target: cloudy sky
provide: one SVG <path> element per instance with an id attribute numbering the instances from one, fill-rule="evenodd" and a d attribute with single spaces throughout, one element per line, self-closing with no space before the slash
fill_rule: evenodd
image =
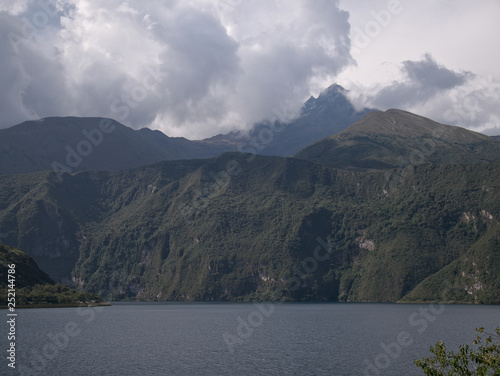
<path id="1" fill-rule="evenodd" d="M 171 136 L 182 136 L 195 139 L 250 127 L 254 122 L 273 117 L 277 112 L 293 118 L 307 98 L 320 92 L 333 83 L 338 83 L 348 89 L 350 98 L 357 107 L 398 108 L 411 111 L 445 123 L 459 125 L 488 134 L 500 134 L 500 54 L 498 48 L 500 0 L 407 0 L 371 1 L 333 0 L 105 0 L 0 0 L 0 129 L 26 120 L 50 116 L 100 116 L 111 117 L 135 128 L 148 127 L 161 130 Z"/>

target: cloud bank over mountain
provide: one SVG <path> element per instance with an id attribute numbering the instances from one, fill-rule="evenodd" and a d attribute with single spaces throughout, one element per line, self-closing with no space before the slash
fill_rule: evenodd
<path id="1" fill-rule="evenodd" d="M 0 1 L 0 70 L 0 110 L 2 114 L 0 129 L 30 119 L 51 116 L 106 116 L 136 128 L 147 126 L 161 130 L 169 135 L 202 138 L 236 129 L 247 129 L 257 121 L 274 117 L 294 118 L 305 100 L 333 83 L 346 68 L 356 66 L 356 56 L 351 55 L 352 26 L 349 12 L 343 10 L 338 1 L 325 0 L 265 1 L 220 0 L 165 1 L 155 0 L 146 2 L 119 0 L 96 2 L 85 0 L 26 0 L 16 2 Z M 401 80 L 369 86 L 357 83 L 351 86 L 353 101 L 363 106 L 396 107 L 412 110 L 416 106 L 429 116 L 455 108 L 460 95 L 484 94 L 474 100 L 475 116 L 466 118 L 455 109 L 454 118 L 462 125 L 494 128 L 500 111 L 495 105 L 500 97 L 498 86 L 478 87 L 478 81 L 486 79 L 471 72 L 452 70 L 443 66 L 430 55 L 426 55 L 420 60 L 408 60 L 403 63 Z"/>
<path id="2" fill-rule="evenodd" d="M 449 69 L 437 63 L 430 54 L 426 54 L 421 60 L 403 62 L 400 67 L 402 78 L 387 85 L 376 84 L 371 86 L 353 85 L 349 95 L 352 102 L 360 108 L 367 105 L 380 109 L 399 108 L 418 113 L 423 114 L 443 123 L 458 125 L 492 135 L 500 134 L 500 112 L 495 104 L 500 97 L 500 81 L 496 82 L 492 76 L 486 78 L 476 75 L 471 72 L 457 72 Z"/>
<path id="3" fill-rule="evenodd" d="M 47 3 L 47 11 L 34 2 L 14 6 L 1 14 L 2 51 L 7 51 L 0 62 L 3 72 L 8 72 L 2 79 L 2 113 L 9 114 L 1 120 L 4 127 L 25 119 L 54 115 L 109 116 L 130 125 L 159 127 L 171 134 L 180 133 L 204 136 L 212 135 L 215 130 L 248 125 L 286 109 L 298 110 L 317 79 L 336 75 L 346 64 L 350 64 L 348 14 L 340 10 L 336 1 L 296 2 L 290 5 L 282 1 L 250 3 L 239 1 L 213 2 L 150 1 L 144 3 L 115 0 L 100 4 L 80 0 L 69 2 Z"/>

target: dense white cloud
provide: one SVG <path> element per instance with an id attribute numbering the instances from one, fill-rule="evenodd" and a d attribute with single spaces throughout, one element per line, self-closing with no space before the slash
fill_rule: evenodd
<path id="1" fill-rule="evenodd" d="M 404 61 L 400 67 L 402 77 L 388 84 L 379 83 L 367 86 L 357 83 L 350 82 L 350 98 L 358 108 L 366 106 L 382 109 L 397 108 L 406 110 L 427 116 L 439 122 L 461 126 L 492 135 L 500 133 L 500 110 L 497 104 L 500 97 L 500 81 L 496 82 L 493 76 L 484 77 L 467 72 L 458 72 L 450 70 L 436 62 L 431 55 L 427 54 L 419 61 Z"/>
<path id="2" fill-rule="evenodd" d="M 0 33 L 5 37 L 0 40 L 0 49 L 3 53 L 0 59 L 0 107 L 2 115 L 1 125 L 4 127 L 29 118 L 38 118 L 40 113 L 51 114 L 57 114 L 67 109 L 71 101 L 68 95 L 67 85 L 64 74 L 64 68 L 58 64 L 57 58 L 51 52 L 46 50 L 37 43 L 38 39 L 42 37 L 33 26 L 16 17 L 12 17 L 5 13 L 0 13 Z"/>
<path id="3" fill-rule="evenodd" d="M 401 107 L 436 119 L 493 133 L 498 126 L 500 93 L 495 80 L 497 65 L 490 42 L 498 29 L 491 16 L 499 3 L 486 0 L 483 7 L 461 0 L 444 3 L 376 0 L 367 6 L 360 3 L 329 0 L 218 0 L 151 0 L 144 2 L 133 0 L 108 0 L 104 2 L 85 0 L 26 0 L 13 2 L 0 0 L 0 70 L 0 127 L 7 127 L 24 120 L 48 116 L 109 116 L 136 128 L 147 126 L 161 130 L 170 135 L 201 138 L 238 128 L 247 128 L 257 121 L 274 116 L 277 112 L 291 116 L 297 113 L 303 101 L 336 81 L 350 89 L 353 100 L 360 106 Z M 457 43 L 445 45 L 451 33 L 481 58 L 473 59 Z M 360 46 L 357 32 L 371 32 L 367 46 Z M 477 26 L 483 27 L 484 43 L 469 38 L 478 36 Z"/>
<path id="4" fill-rule="evenodd" d="M 484 0 L 479 3 L 465 0 L 445 0 L 437 2 L 432 0 L 413 1 L 409 0 L 374 0 L 369 2 L 341 0 L 340 6 L 351 13 L 350 20 L 353 55 L 358 64 L 349 67 L 337 77 L 337 81 L 351 91 L 351 96 L 358 106 L 377 104 L 382 109 L 398 107 L 447 123 L 462 126 L 489 134 L 500 134 L 500 107 L 494 103 L 500 103 L 500 56 L 494 46 L 498 45 L 500 4 L 497 0 Z M 425 57 L 426 53 L 432 55 L 432 61 Z"/>
<path id="5" fill-rule="evenodd" d="M 23 6 L 9 7 L 2 3 L 2 34 L 14 35 L 17 39 L 13 46 L 5 38 L 0 64 L 12 71 L 0 94 L 7 99 L 0 104 L 3 115 L 2 127 L 30 118 L 58 115 L 109 116 L 135 127 L 150 126 L 161 129 L 170 135 L 207 136 L 237 127 L 248 127 L 254 122 L 273 115 L 276 110 L 298 111 L 305 98 L 319 81 L 335 76 L 343 67 L 350 63 L 348 14 L 340 10 L 336 1 L 265 1 L 249 2 L 226 0 L 215 3 L 208 1 L 150 1 L 146 2 L 115 0 L 97 2 L 75 0 L 50 3 L 50 15 L 36 2 L 26 2 Z M 23 19 L 35 25 L 33 33 L 23 33 Z"/>

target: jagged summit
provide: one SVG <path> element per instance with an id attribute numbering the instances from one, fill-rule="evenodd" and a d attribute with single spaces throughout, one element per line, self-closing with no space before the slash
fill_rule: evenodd
<path id="1" fill-rule="evenodd" d="M 269 122 L 256 124 L 246 137 L 241 137 L 234 132 L 198 141 L 193 141 L 183 138 L 169 137 L 159 131 L 155 131 L 145 128 L 134 130 L 114 120 L 96 117 L 49 117 L 33 121 L 27 121 L 9 128 L 0 130 L 0 174 L 26 173 L 53 169 L 54 162 L 60 168 L 70 173 L 85 170 L 104 170 L 108 171 L 132 168 L 167 160 L 209 158 L 217 156 L 224 152 L 241 150 L 264 155 L 288 156 L 321 139 L 341 131 L 370 111 L 367 109 L 357 113 L 345 95 L 346 90 L 338 85 L 332 85 L 316 98 L 310 98 L 304 105 L 301 117 L 275 128 L 269 139 Z M 107 133 L 99 129 L 101 122 L 105 122 Z M 268 137 L 263 139 L 262 132 Z"/>
<path id="2" fill-rule="evenodd" d="M 301 111 L 301 115 L 304 116 L 309 115 L 311 111 L 319 106 L 324 105 L 334 105 L 338 108 L 342 108 L 345 112 L 346 109 L 354 111 L 354 108 L 348 99 L 346 95 L 349 92 L 341 86 L 334 83 L 322 92 L 316 98 L 312 96 L 305 102 L 304 106 Z"/>
<path id="3" fill-rule="evenodd" d="M 274 134 L 271 142 L 260 145 L 259 154 L 281 156 L 290 156 L 307 146 L 321 139 L 337 133 L 343 130 L 353 123 L 359 120 L 373 109 L 366 108 L 360 111 L 357 111 L 346 96 L 347 90 L 338 85 L 334 84 L 323 91 L 317 98 L 311 97 L 305 103 L 298 118 L 288 123 L 284 124 L 281 131 Z M 268 128 L 268 124 L 256 124 L 250 133 L 251 138 L 258 139 L 259 132 Z"/>

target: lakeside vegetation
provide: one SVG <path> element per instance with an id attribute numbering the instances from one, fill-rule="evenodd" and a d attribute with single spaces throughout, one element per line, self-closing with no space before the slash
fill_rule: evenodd
<path id="1" fill-rule="evenodd" d="M 94 305 L 107 305 L 100 296 L 95 294 L 72 289 L 67 286 L 54 282 L 46 273 L 39 269 L 36 263 L 31 256 L 20 250 L 0 244 L 0 308 L 7 308 L 9 286 L 8 279 L 8 275 L 12 275 L 15 278 L 12 280 L 15 293 L 15 308 L 56 307 L 74 307 Z M 9 265 L 15 265 L 15 273 L 8 273 Z"/>
<path id="2" fill-rule="evenodd" d="M 495 333 L 486 333 L 483 327 L 476 329 L 477 335 L 473 342 L 473 348 L 466 344 L 461 345 L 457 352 L 447 350 L 445 343 L 440 341 L 429 349 L 435 355 L 433 356 L 415 360 L 414 364 L 423 370 L 426 376 L 477 376 L 500 375 L 500 327 L 496 328 Z"/>

